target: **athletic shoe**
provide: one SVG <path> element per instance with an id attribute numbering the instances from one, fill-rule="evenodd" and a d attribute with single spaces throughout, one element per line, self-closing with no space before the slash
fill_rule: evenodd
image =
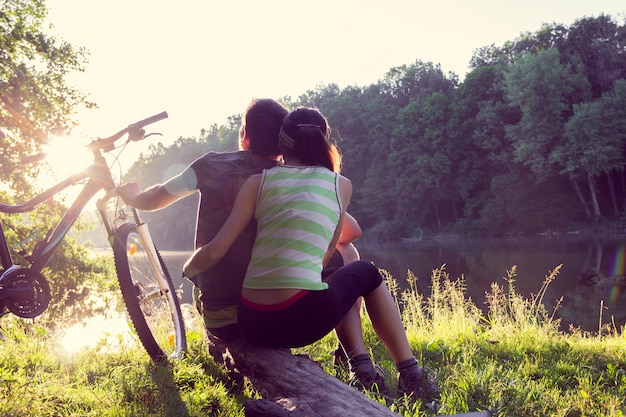
<path id="1" fill-rule="evenodd" d="M 438 401 L 440 398 L 440 392 L 435 382 L 429 380 L 428 376 L 425 370 L 417 365 L 401 370 L 398 383 L 398 395 L 406 395 L 414 400 L 419 398 L 426 404 Z"/>
<path id="2" fill-rule="evenodd" d="M 358 369 L 352 373 L 352 376 L 348 384 L 360 390 L 360 391 L 378 393 L 389 398 L 390 394 L 390 391 L 386 384 L 382 371 L 379 367 L 372 367 L 371 365 L 362 369 Z"/>
<path id="3" fill-rule="evenodd" d="M 336 372 L 344 372 L 349 370 L 349 365 L 348 358 L 341 346 L 340 346 L 334 351 L 333 360 L 333 365 Z"/>

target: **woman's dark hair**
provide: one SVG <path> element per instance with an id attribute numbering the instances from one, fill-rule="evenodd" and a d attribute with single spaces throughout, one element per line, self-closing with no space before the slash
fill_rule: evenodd
<path id="1" fill-rule="evenodd" d="M 281 155 L 278 146 L 278 139 L 280 128 L 284 118 L 288 114 L 288 110 L 280 103 L 272 99 L 253 99 L 248 106 L 244 115 L 244 123 L 246 134 L 250 141 L 250 151 L 255 154 L 266 157 Z"/>
<path id="2" fill-rule="evenodd" d="M 284 118 L 279 137 L 279 146 L 283 154 L 287 159 L 292 155 L 305 165 L 321 165 L 335 172 L 339 172 L 341 167 L 341 155 L 338 148 L 330 141 L 331 130 L 326 119 L 316 108 L 301 107 L 292 111 Z"/>

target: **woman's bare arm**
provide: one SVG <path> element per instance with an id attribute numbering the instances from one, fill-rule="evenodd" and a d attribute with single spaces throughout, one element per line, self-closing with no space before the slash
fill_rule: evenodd
<path id="1" fill-rule="evenodd" d="M 252 219 L 254 215 L 257 197 L 260 185 L 261 175 L 253 175 L 245 181 L 238 193 L 232 210 L 226 221 L 216 236 L 207 244 L 197 249 L 183 267 L 184 274 L 189 277 L 193 276 L 212 267 L 223 257 L 226 252 Z"/>

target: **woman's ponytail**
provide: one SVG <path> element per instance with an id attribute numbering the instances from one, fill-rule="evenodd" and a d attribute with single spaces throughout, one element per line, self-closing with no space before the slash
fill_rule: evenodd
<path id="1" fill-rule="evenodd" d="M 330 140 L 330 134 L 331 130 L 325 118 L 317 109 L 302 107 L 293 111 L 286 116 L 282 125 L 279 137 L 279 143 L 283 150 L 283 154 L 288 157 L 290 153 L 304 164 L 309 165 L 320 165 L 325 167 L 334 172 L 339 172 L 341 164 L 341 155 L 338 149 Z"/>

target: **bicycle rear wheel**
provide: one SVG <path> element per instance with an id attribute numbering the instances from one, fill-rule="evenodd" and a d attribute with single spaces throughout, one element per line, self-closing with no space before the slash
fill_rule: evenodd
<path id="1" fill-rule="evenodd" d="M 116 230 L 113 248 L 116 268 L 120 287 L 125 304 L 136 332 L 142 344 L 152 359 L 158 361 L 180 357 L 186 349 L 186 339 L 183 319 L 179 301 L 170 276 L 159 252 L 155 249 L 159 264 L 156 269 L 151 265 L 147 248 L 138 233 L 135 224 L 125 223 Z"/>

